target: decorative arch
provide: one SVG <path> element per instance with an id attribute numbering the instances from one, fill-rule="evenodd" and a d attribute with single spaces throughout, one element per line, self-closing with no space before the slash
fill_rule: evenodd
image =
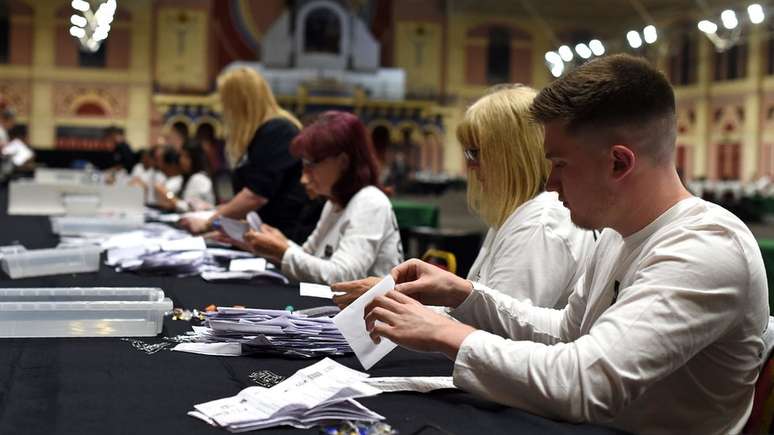
<path id="1" fill-rule="evenodd" d="M 188 132 L 195 132 L 197 125 L 188 117 L 184 115 L 180 114 L 176 114 L 166 119 L 161 131 L 162 135 L 167 135 L 171 130 L 173 125 L 179 122 L 185 124 L 188 128 Z"/>
<path id="2" fill-rule="evenodd" d="M 95 94 L 87 94 L 83 95 L 77 96 L 71 101 L 69 108 L 69 112 L 77 116 L 105 117 L 113 115 L 114 109 L 107 99 L 101 97 Z"/>
<path id="3" fill-rule="evenodd" d="M 191 131 L 195 133 L 202 124 L 208 124 L 212 125 L 215 131 L 215 136 L 222 138 L 224 134 L 224 129 L 221 121 L 213 116 L 208 115 L 204 115 L 197 118 L 195 126 Z M 171 125 L 179 121 L 173 121 Z"/>
<path id="4" fill-rule="evenodd" d="M 421 144 L 422 140 L 422 129 L 419 124 L 413 121 L 401 121 L 395 126 L 396 137 L 392 138 L 394 143 L 403 143 L 403 131 L 407 129 L 411 129 L 411 134 L 410 138 L 413 143 Z"/>
<path id="5" fill-rule="evenodd" d="M 296 24 L 295 51 L 298 57 L 297 62 L 298 66 L 303 67 L 317 67 L 324 65 L 328 67 L 345 68 L 347 64 L 347 59 L 350 52 L 351 40 L 351 22 L 348 12 L 338 3 L 328 0 L 316 0 L 303 5 L 298 12 L 296 19 Z M 333 13 L 338 19 L 340 26 L 338 48 L 338 53 L 318 52 L 307 52 L 305 48 L 306 25 L 309 15 L 319 9 L 325 9 Z"/>

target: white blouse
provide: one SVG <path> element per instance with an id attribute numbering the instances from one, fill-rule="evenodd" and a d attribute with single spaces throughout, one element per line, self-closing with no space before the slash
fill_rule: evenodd
<path id="1" fill-rule="evenodd" d="M 499 229 L 491 228 L 468 275 L 469 280 L 479 282 L 485 286 L 503 291 L 515 298 L 529 301 L 536 306 L 559 308 L 564 307 L 575 284 L 582 275 L 586 261 L 594 250 L 594 235 L 591 231 L 581 230 L 571 222 L 569 211 L 563 206 L 555 192 L 544 192 L 518 207 L 507 219 Z"/>
<path id="2" fill-rule="evenodd" d="M 373 186 L 366 186 L 354 195 L 344 209 L 339 209 L 330 201 L 326 202 L 318 222 L 313 232 L 301 247 L 291 242 L 282 259 L 281 269 L 284 274 L 296 280 L 329 284 L 363 278 L 370 276 L 383 276 L 389 273 L 391 269 L 403 261 L 403 255 L 399 229 L 390 201 L 382 191 Z"/>

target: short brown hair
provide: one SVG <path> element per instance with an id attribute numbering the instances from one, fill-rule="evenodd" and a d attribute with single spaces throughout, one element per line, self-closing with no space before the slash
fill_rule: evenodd
<path id="1" fill-rule="evenodd" d="M 649 64 L 645 59 L 623 54 L 616 54 L 593 60 L 579 67 L 545 87 L 535 98 L 530 109 L 533 119 L 544 124 L 556 121 L 566 122 L 568 130 L 574 131 L 590 129 L 614 129 L 622 127 L 644 127 L 656 121 L 662 139 L 652 154 L 661 156 L 672 155 L 666 151 L 674 148 L 675 124 L 675 99 L 673 89 L 664 75 Z"/>
<path id="2" fill-rule="evenodd" d="M 677 122 L 675 114 L 675 94 L 668 80 L 644 59 L 624 54 L 617 54 L 594 60 L 577 68 L 544 88 L 533 101 L 529 112 L 536 121 L 545 124 L 557 121 L 566 123 L 565 127 L 569 132 L 590 131 L 608 135 L 614 140 L 623 140 L 636 147 L 655 162 L 663 164 L 673 162 L 675 142 L 677 135 Z"/>

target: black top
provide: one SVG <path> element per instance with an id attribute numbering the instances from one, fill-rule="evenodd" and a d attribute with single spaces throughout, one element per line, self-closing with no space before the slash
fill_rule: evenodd
<path id="1" fill-rule="evenodd" d="M 129 145 L 125 140 L 116 144 L 112 154 L 113 164 L 115 166 L 120 166 L 124 168 L 127 172 L 131 172 L 132 169 L 136 162 L 135 154 Z"/>
<path id="2" fill-rule="evenodd" d="M 238 163 L 232 179 L 235 195 L 245 187 L 255 194 L 266 198 L 269 202 L 258 211 L 262 221 L 277 228 L 288 236 L 292 234 L 298 217 L 307 199 L 303 188 L 300 182 L 302 167 L 300 160 L 292 156 L 289 151 L 289 145 L 299 131 L 297 127 L 284 118 L 276 118 L 266 122 L 259 127 L 247 148 L 245 155 Z M 293 240 L 299 243 L 304 240 Z"/>

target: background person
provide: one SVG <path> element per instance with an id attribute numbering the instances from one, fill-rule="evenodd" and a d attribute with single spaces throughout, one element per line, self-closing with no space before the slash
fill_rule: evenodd
<path id="1" fill-rule="evenodd" d="M 259 231 L 250 230 L 245 235 L 245 240 L 258 255 L 262 255 L 279 265 L 283 273 L 296 280 L 328 284 L 370 275 L 384 275 L 403 260 L 400 234 L 390 201 L 380 189 L 378 179 L 378 166 L 366 128 L 356 116 L 350 113 L 331 111 L 321 115 L 317 121 L 305 128 L 293 142 L 293 154 L 301 156 L 304 164 L 304 181 L 310 189 L 327 200 L 315 229 L 302 246 L 288 241 L 281 232 L 266 225 Z"/>
<path id="2" fill-rule="evenodd" d="M 592 60 L 551 83 L 536 97 L 530 112 L 546 129 L 546 154 L 553 165 L 547 188 L 558 192 L 578 227 L 603 230 L 582 281 L 562 311 L 536 307 L 413 259 L 392 271 L 398 285 L 384 297 L 376 298 L 366 309 L 366 326 L 375 340 L 382 336 L 415 350 L 441 351 L 454 361 L 454 385 L 492 400 L 552 418 L 598 423 L 635 433 L 740 433 L 750 413 L 764 346 L 762 336 L 769 319 L 766 277 L 758 243 L 744 224 L 727 210 L 691 195 L 683 186 L 675 170 L 676 119 L 674 93 L 666 78 L 644 60 L 623 54 Z M 453 307 L 453 321 L 425 307 L 421 303 Z"/>
<path id="3" fill-rule="evenodd" d="M 593 232 L 578 229 L 571 221 L 569 211 L 563 206 L 555 192 L 545 192 L 544 187 L 549 171 L 549 162 L 545 159 L 543 145 L 544 131 L 542 126 L 530 120 L 529 107 L 536 94 L 533 89 L 521 85 L 496 87 L 469 108 L 457 129 L 457 137 L 463 148 L 468 170 L 468 203 L 490 227 L 477 257 L 468 274 L 468 279 L 505 292 L 511 296 L 542 307 L 563 308 L 575 284 L 582 275 L 586 260 L 594 250 Z M 378 282 L 380 277 L 360 281 L 334 284 L 332 289 L 346 294 L 334 296 L 334 302 L 344 307 Z"/>
<path id="4" fill-rule="evenodd" d="M 178 191 L 169 190 L 164 183 L 158 183 L 154 186 L 159 208 L 181 212 L 211 209 L 214 203 L 213 183 L 207 173 L 204 152 L 200 147 L 188 147 L 178 150 L 172 146 L 168 146 L 163 153 L 161 171 L 169 178 L 180 176 L 183 180 Z"/>
<path id="5" fill-rule="evenodd" d="M 268 84 L 255 70 L 243 67 L 226 71 L 218 80 L 218 93 L 221 101 L 223 120 L 226 128 L 227 152 L 234 168 L 232 181 L 235 195 L 230 201 L 219 206 L 213 216 L 208 220 L 189 218 L 181 219 L 181 225 L 192 233 L 202 233 L 212 229 L 212 221 L 220 215 L 235 219 L 243 219 L 249 211 L 258 211 L 263 221 L 285 233 L 290 233 L 295 224 L 296 219 L 306 200 L 300 181 L 301 173 L 301 162 L 290 154 L 289 144 L 298 133 L 301 124 L 293 115 L 280 108 Z"/>

